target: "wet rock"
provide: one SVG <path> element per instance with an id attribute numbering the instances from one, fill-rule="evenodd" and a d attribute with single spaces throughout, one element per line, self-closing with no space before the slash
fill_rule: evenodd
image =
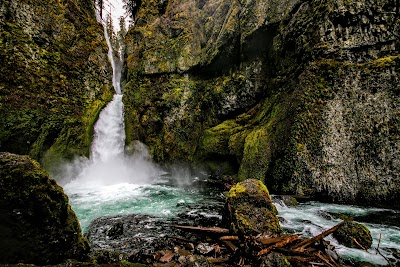
<path id="1" fill-rule="evenodd" d="M 192 256 L 181 257 L 179 258 L 179 262 L 180 262 L 182 267 L 209 267 L 214 266 L 213 264 L 208 261 L 206 257 L 202 256 L 194 255 L 190 255 Z"/>
<path id="2" fill-rule="evenodd" d="M 288 195 L 277 195 L 273 197 L 274 201 L 276 201 L 275 200 L 280 202 L 287 206 L 297 206 L 298 204 L 298 203 L 295 197 Z"/>
<path id="3" fill-rule="evenodd" d="M 0 263 L 14 263 L 19 262 L 41 264 L 50 264 L 59 263 L 69 258 L 74 259 L 84 260 L 89 250 L 89 245 L 86 239 L 82 236 L 80 226 L 76 216 L 68 203 L 68 198 L 64 193 L 62 188 L 40 167 L 39 163 L 27 157 L 8 153 L 0 153 Z"/>
<path id="4" fill-rule="evenodd" d="M 291 265 L 285 256 L 279 253 L 273 252 L 265 256 L 261 259 L 260 267 L 287 267 L 291 266 Z"/>
<path id="5" fill-rule="evenodd" d="M 97 263 L 102 264 L 106 264 L 119 262 L 128 259 L 128 257 L 126 254 L 114 251 L 104 250 L 96 250 L 93 255 Z"/>
<path id="6" fill-rule="evenodd" d="M 120 222 L 112 226 L 110 230 L 107 232 L 107 236 L 113 239 L 117 238 L 122 235 L 123 235 L 123 230 L 124 228 L 122 223 Z"/>
<path id="7" fill-rule="evenodd" d="M 229 192 L 225 206 L 224 217 L 224 222 L 234 233 L 241 235 L 253 235 L 265 232 L 274 233 L 279 233 L 282 231 L 278 221 L 276 208 L 273 204 L 267 188 L 261 181 L 253 179 L 249 179 L 235 185 Z"/>
<path id="8" fill-rule="evenodd" d="M 333 233 L 334 238 L 340 243 L 348 247 L 353 248 L 360 248 L 360 244 L 363 248 L 367 249 L 371 248 L 372 242 L 372 238 L 371 234 L 369 230 L 365 225 L 352 221 L 346 221 L 344 225 L 337 231 Z"/>
<path id="9" fill-rule="evenodd" d="M 71 159 L 75 154 L 87 155 L 92 138 L 93 125 L 100 111 L 111 99 L 114 91 L 111 84 L 112 69 L 105 52 L 107 48 L 102 27 L 96 20 L 92 1 L 72 1 L 65 2 L 8 0 L 0 2 L 0 33 L 2 57 L 0 61 L 0 85 L 2 97 L 11 101 L 1 101 L 0 142 L 1 151 L 7 151 L 19 154 L 28 154 L 35 159 L 41 159 L 47 170 L 50 168 L 56 172 L 61 157 Z M 15 82 L 7 77 L 13 77 L 19 81 Z"/>

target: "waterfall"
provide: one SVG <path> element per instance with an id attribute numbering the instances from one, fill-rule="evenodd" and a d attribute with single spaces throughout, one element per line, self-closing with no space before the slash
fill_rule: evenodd
<path id="1" fill-rule="evenodd" d="M 104 22 L 103 23 L 104 35 L 106 39 L 107 44 L 109 49 L 108 52 L 108 57 L 111 63 L 113 72 L 112 81 L 114 88 L 117 94 L 121 94 L 120 82 L 121 78 L 121 66 L 118 64 L 116 64 L 113 54 L 114 51 L 113 50 L 107 29 L 107 28 Z"/>
<path id="2" fill-rule="evenodd" d="M 113 71 L 112 81 L 116 93 L 111 101 L 100 113 L 98 120 L 95 125 L 94 130 L 93 142 L 91 148 L 90 159 L 84 158 L 79 158 L 69 165 L 64 166 L 63 176 L 58 179 L 65 183 L 64 187 L 68 193 L 73 194 L 85 187 L 89 191 L 102 186 L 113 185 L 122 183 L 139 184 L 144 184 L 149 183 L 156 177 L 158 177 L 160 170 L 153 162 L 145 145 L 136 140 L 133 144 L 134 155 L 126 155 L 125 150 L 125 131 L 123 105 L 122 98 L 123 98 L 122 91 L 120 87 L 121 71 L 121 66 L 114 59 L 112 46 L 105 23 L 103 23 L 104 33 L 109 49 L 108 55 Z M 101 21 L 98 15 L 98 20 Z"/>

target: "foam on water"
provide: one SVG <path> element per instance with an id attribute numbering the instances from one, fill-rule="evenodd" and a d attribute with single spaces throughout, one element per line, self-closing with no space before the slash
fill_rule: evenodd
<path id="1" fill-rule="evenodd" d="M 288 207 L 279 201 L 276 205 L 280 217 L 284 218 L 282 226 L 287 232 L 300 234 L 308 237 L 317 235 L 339 223 L 340 219 L 335 218 L 335 214 L 346 214 L 352 216 L 356 219 L 368 215 L 373 215 L 378 212 L 393 213 L 398 213 L 400 219 L 400 212 L 384 209 L 359 207 L 348 205 L 342 205 L 322 203 L 316 202 L 302 203 L 298 206 Z M 384 221 L 380 224 L 374 224 L 362 221 L 360 221 L 370 229 L 373 240 L 372 248 L 367 252 L 361 249 L 353 249 L 340 245 L 330 234 L 326 239 L 333 243 L 338 254 L 345 258 L 369 262 L 376 265 L 388 265 L 387 261 L 380 255 L 376 251 L 381 235 L 380 250 L 388 259 L 393 258 L 389 250 L 392 249 L 400 249 L 400 227 L 393 225 L 386 225 Z"/>

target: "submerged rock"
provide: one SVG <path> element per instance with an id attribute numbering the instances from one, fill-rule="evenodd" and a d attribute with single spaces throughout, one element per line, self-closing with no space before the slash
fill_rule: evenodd
<path id="1" fill-rule="evenodd" d="M 274 233 L 279 233 L 282 231 L 277 216 L 277 211 L 272 201 L 267 188 L 261 181 L 254 179 L 248 179 L 235 185 L 229 192 L 225 207 L 225 222 L 234 233 L 241 235 L 254 235 L 265 232 Z"/>
<path id="2" fill-rule="evenodd" d="M 0 263 L 24 263 L 47 264 L 58 263 L 68 259 L 84 260 L 89 249 L 89 245 L 86 239 L 82 236 L 80 226 L 76 216 L 68 203 L 68 198 L 64 193 L 62 188 L 42 169 L 38 163 L 27 156 L 23 156 L 7 153 L 0 153 Z"/>
<path id="3" fill-rule="evenodd" d="M 298 202 L 296 198 L 290 195 L 278 195 L 273 197 L 275 199 L 273 200 L 279 201 L 285 205 L 288 206 L 297 206 L 298 204 Z"/>
<path id="4" fill-rule="evenodd" d="M 371 248 L 372 242 L 372 238 L 371 234 L 369 230 L 365 225 L 352 221 L 346 221 L 344 225 L 337 231 L 333 233 L 334 238 L 336 238 L 338 242 L 348 247 L 352 248 L 356 248 L 360 249 L 360 244 L 363 248 L 367 249 Z"/>

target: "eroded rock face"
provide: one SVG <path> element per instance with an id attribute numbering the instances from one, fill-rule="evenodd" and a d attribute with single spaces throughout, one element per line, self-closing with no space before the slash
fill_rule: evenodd
<path id="1" fill-rule="evenodd" d="M 277 211 L 272 201 L 267 188 L 261 181 L 253 179 L 250 179 L 240 182 L 230 189 L 229 194 L 226 201 L 224 215 L 225 222 L 232 232 L 241 236 L 256 235 L 262 233 L 276 234 L 282 232 L 277 216 L 276 217 Z"/>
<path id="2" fill-rule="evenodd" d="M 39 163 L 26 156 L 20 156 L 8 153 L 0 153 L 0 263 L 24 263 L 47 264 L 59 263 L 67 259 L 85 260 L 90 248 L 86 239 L 82 236 L 80 226 L 76 216 L 68 203 L 68 198 L 64 193 L 61 187 L 57 185 L 56 181 L 48 177 L 47 173 L 40 167 Z"/>
<path id="3" fill-rule="evenodd" d="M 156 11 L 157 2 L 144 1 L 136 25 L 127 35 L 128 47 L 126 62 L 126 94 L 124 99 L 126 110 L 127 142 L 138 139 L 146 143 L 157 160 L 183 159 L 198 162 L 212 162 L 211 168 L 220 169 L 232 174 L 237 173 L 239 180 L 251 177 L 263 180 L 274 193 L 313 195 L 325 200 L 400 207 L 399 157 L 400 153 L 399 52 L 399 4 L 394 1 L 278 1 L 254 1 L 242 2 L 220 1 L 184 2 L 171 0 L 163 13 Z"/>
<path id="4" fill-rule="evenodd" d="M 107 57 L 107 47 L 103 34 L 102 26 L 96 21 L 93 4 L 91 0 L 65 0 L 52 2 L 40 0 L 36 1 L 26 0 L 12 0 L 0 2 L 0 71 L 1 75 L 0 82 L 1 99 L 0 112 L 2 116 L 0 123 L 0 150 L 21 154 L 28 154 L 36 159 L 41 159 L 50 148 L 49 158 L 53 161 L 55 157 L 69 157 L 73 154 L 87 154 L 92 136 L 92 127 L 101 108 L 112 98 L 111 77 L 112 72 Z"/>

